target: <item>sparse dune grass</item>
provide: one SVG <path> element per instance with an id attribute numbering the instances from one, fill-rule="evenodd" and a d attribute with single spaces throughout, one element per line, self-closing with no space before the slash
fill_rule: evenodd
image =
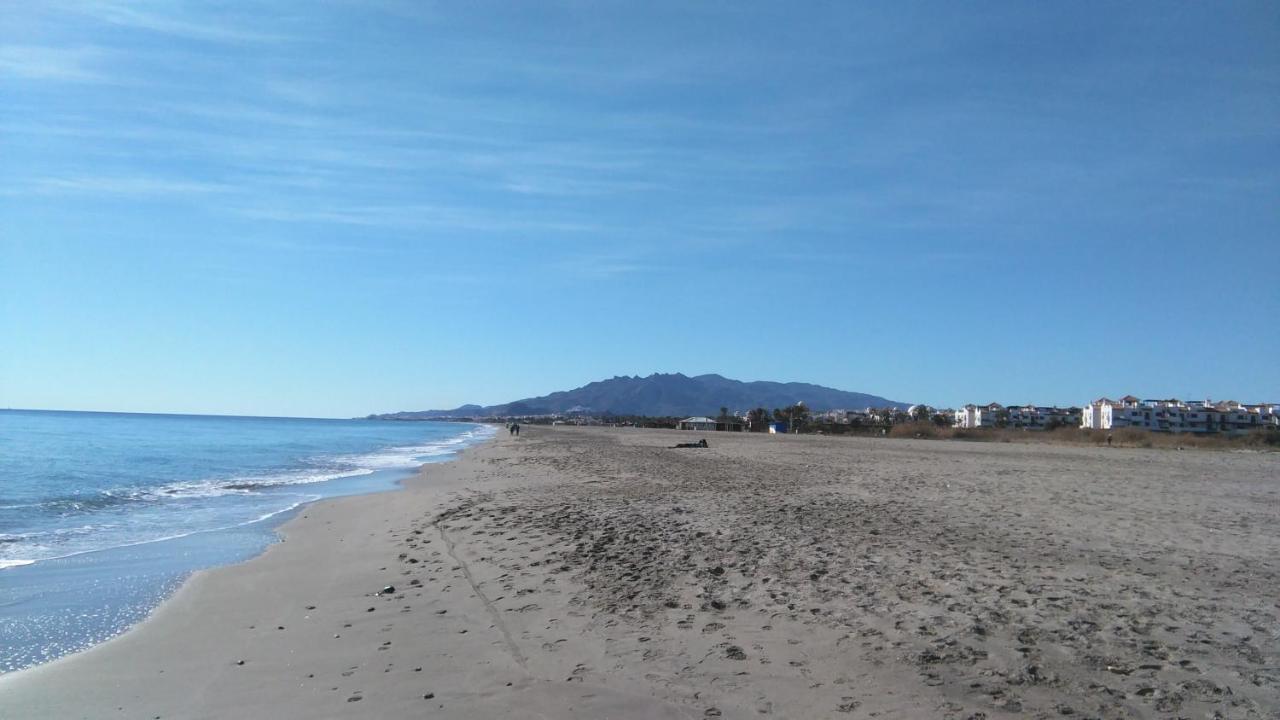
<path id="1" fill-rule="evenodd" d="M 889 436 L 895 438 L 935 439 L 989 442 L 1007 442 L 1102 446 L 1107 444 L 1108 431 L 1066 427 L 1049 430 L 1028 430 L 1005 428 L 962 428 L 942 427 L 929 423 L 909 423 L 895 426 L 889 430 Z M 1241 450 L 1280 451 L 1280 430 L 1259 430 L 1231 435 L 1223 434 L 1201 435 L 1189 433 L 1169 433 L 1153 432 L 1136 428 L 1122 428 L 1111 432 L 1113 446 L 1167 449 Z"/>

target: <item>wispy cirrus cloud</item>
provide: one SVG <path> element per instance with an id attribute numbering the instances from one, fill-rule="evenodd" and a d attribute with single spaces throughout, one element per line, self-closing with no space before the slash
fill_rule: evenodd
<path id="1" fill-rule="evenodd" d="M 63 47 L 28 45 L 0 45 L 0 74 L 27 80 L 89 82 L 101 81 L 105 79 L 96 66 L 102 55 L 102 50 L 90 47 Z"/>
<path id="2" fill-rule="evenodd" d="M 386 204 L 382 205 L 334 205 L 326 207 L 259 207 L 247 206 L 234 209 L 236 213 L 247 218 L 284 223 L 333 224 L 402 229 L 428 229 L 483 232 L 525 232 L 588 233 L 606 230 L 604 226 L 564 219 L 533 217 L 491 210 L 424 204 Z"/>
<path id="3" fill-rule="evenodd" d="M 139 197 L 188 196 L 227 192 L 233 188 L 224 184 L 183 179 L 136 175 L 66 175 L 35 178 L 25 185 L 34 193 L 51 195 L 66 194 Z"/>
<path id="4" fill-rule="evenodd" d="M 112 25 L 195 40 L 224 43 L 269 43 L 295 39 L 289 35 L 252 29 L 247 22 L 231 22 L 226 19 L 227 11 L 201 12 L 185 3 L 157 3 L 149 7 L 144 3 L 127 3 L 110 0 L 92 0 L 67 4 L 66 9 Z"/>
<path id="5" fill-rule="evenodd" d="M 518 174 L 502 186 L 510 192 L 527 195 L 566 196 L 597 196 L 631 192 L 644 192 L 655 188 L 655 183 L 639 181 L 630 181 L 602 178 L 581 178 L 545 175 Z"/>
<path id="6" fill-rule="evenodd" d="M 662 271 L 664 267 L 647 261 L 636 252 L 612 252 L 608 253 L 591 253 L 572 255 L 558 260 L 551 264 L 550 268 L 553 272 L 583 279 L 608 279 L 626 275 Z"/>

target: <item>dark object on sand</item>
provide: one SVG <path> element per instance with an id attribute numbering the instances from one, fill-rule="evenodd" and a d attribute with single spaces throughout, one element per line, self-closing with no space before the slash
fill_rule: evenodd
<path id="1" fill-rule="evenodd" d="M 379 594 L 386 595 L 392 594 L 396 591 L 394 586 L 388 585 L 381 590 Z"/>
<path id="2" fill-rule="evenodd" d="M 705 439 L 702 439 L 695 443 L 679 443 L 673 446 L 673 448 L 708 448 L 709 446 Z"/>

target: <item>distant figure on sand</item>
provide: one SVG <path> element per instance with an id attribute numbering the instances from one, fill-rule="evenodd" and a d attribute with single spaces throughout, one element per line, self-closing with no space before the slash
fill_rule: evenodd
<path id="1" fill-rule="evenodd" d="M 1108 432 L 1106 439 L 1107 444 L 1109 447 L 1112 446 L 1113 438 L 1112 434 Z"/>
<path id="2" fill-rule="evenodd" d="M 673 446 L 673 448 L 708 448 L 709 446 L 705 438 L 697 442 L 685 443 L 679 443 Z"/>
<path id="3" fill-rule="evenodd" d="M 520 427 L 518 423 L 513 423 L 509 427 L 509 433 L 514 436 L 519 436 L 520 431 Z"/>

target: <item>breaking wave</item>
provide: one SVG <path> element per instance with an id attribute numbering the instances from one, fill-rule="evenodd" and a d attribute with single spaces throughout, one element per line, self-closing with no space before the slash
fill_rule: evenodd
<path id="1" fill-rule="evenodd" d="M 38 498 L 0 497 L 0 528 L 9 532 L 0 532 L 0 570 L 73 555 L 164 540 L 260 522 L 322 497 L 359 491 L 350 487 L 337 487 L 338 481 L 355 482 L 374 473 L 407 469 L 453 457 L 459 450 L 494 434 L 491 428 L 480 427 L 459 433 L 453 425 L 454 434 L 424 442 L 386 446 L 369 451 L 331 454 L 311 453 L 295 459 L 292 467 L 281 467 L 268 471 L 229 473 L 212 477 L 82 489 Z"/>

